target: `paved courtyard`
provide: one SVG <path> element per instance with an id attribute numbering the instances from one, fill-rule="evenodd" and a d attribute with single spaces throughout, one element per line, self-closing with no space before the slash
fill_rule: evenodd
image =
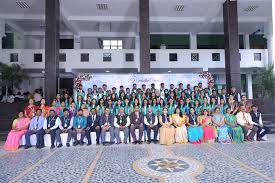
<path id="1" fill-rule="evenodd" d="M 51 150 L 47 148 L 39 150 L 32 148 L 28 150 L 21 149 L 17 152 L 9 153 L 1 149 L 0 152 L 0 182 L 18 182 L 22 183 L 53 182 L 68 182 L 75 183 L 79 182 L 106 183 L 149 183 L 162 182 L 183 183 L 200 182 L 204 183 L 229 182 L 239 183 L 250 182 L 260 183 L 271 182 L 275 182 L 275 142 L 271 140 L 266 142 L 256 142 L 240 144 L 221 145 L 223 144 L 182 145 L 164 146 L 152 144 L 134 145 L 116 145 L 104 147 L 103 146 L 75 147 L 55 149 Z"/>

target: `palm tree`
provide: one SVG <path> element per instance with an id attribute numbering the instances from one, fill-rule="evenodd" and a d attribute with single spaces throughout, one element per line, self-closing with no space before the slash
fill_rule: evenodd
<path id="1" fill-rule="evenodd" d="M 254 82 L 255 88 L 260 95 L 264 98 L 274 98 L 275 96 L 275 80 L 274 67 L 273 65 L 266 68 L 260 70 L 256 73 Z"/>
<path id="2" fill-rule="evenodd" d="M 13 91 L 14 88 L 19 89 L 20 89 L 20 84 L 23 80 L 28 79 L 28 76 L 25 70 L 18 64 L 10 64 L 12 65 L 0 63 L 0 78 L 2 81 L 2 86 L 5 86 L 6 91 L 5 92 L 6 97 L 8 94 L 8 90 L 10 87 Z"/>

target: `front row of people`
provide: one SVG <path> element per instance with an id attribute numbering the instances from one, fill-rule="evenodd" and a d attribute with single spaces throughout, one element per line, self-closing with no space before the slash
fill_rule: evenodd
<path id="1" fill-rule="evenodd" d="M 19 118 L 14 120 L 11 131 L 8 136 L 4 149 L 9 150 L 17 150 L 22 137 L 25 133 L 26 150 L 31 147 L 30 138 L 32 134 L 36 134 L 36 148 L 44 148 L 44 135 L 49 134 L 51 138 L 51 148 L 55 148 L 55 141 L 59 148 L 63 146 L 61 138 L 61 133 L 68 133 L 66 146 L 70 146 L 71 139 L 73 139 L 73 145 L 84 145 L 84 138 L 86 137 L 88 142 L 87 145 L 91 145 L 91 132 L 96 132 L 96 144 L 100 145 L 100 137 L 103 145 L 106 145 L 106 133 L 110 132 L 110 143 L 113 144 L 116 138 L 117 145 L 121 143 L 120 132 L 122 131 L 124 135 L 123 143 L 128 144 L 129 133 L 132 136 L 133 144 L 142 143 L 143 131 L 147 132 L 147 144 L 151 143 L 151 131 L 155 132 L 153 142 L 157 143 L 158 132 L 160 131 L 160 136 L 159 140 L 160 144 L 167 145 L 175 143 L 187 143 L 188 141 L 193 144 L 199 144 L 203 142 L 212 142 L 217 141 L 223 143 L 237 142 L 238 143 L 245 141 L 252 141 L 257 132 L 257 140 L 261 140 L 264 135 L 269 132 L 269 128 L 262 125 L 261 114 L 257 111 L 257 107 L 253 105 L 251 113 L 247 113 L 245 106 L 241 106 L 240 111 L 236 116 L 230 113 L 229 107 L 224 116 L 221 112 L 218 106 L 213 115 L 209 116 L 207 110 L 204 110 L 202 115 L 196 116 L 194 108 L 190 108 L 190 114 L 186 115 L 182 115 L 180 109 L 176 108 L 174 114 L 169 116 L 167 108 L 163 108 L 163 114 L 159 116 L 154 115 L 151 109 L 148 109 L 148 115 L 144 116 L 137 106 L 129 116 L 124 113 L 124 109 L 121 108 L 118 115 L 112 115 L 107 107 L 102 116 L 98 116 L 96 109 L 92 109 L 89 118 L 83 116 L 83 111 L 80 109 L 75 117 L 71 117 L 68 109 L 64 109 L 64 116 L 58 117 L 54 110 L 50 110 L 49 116 L 45 118 L 41 115 L 42 110 L 38 109 L 35 116 L 31 119 L 25 118 L 23 112 L 19 112 Z M 139 131 L 138 140 L 136 136 L 136 128 Z M 81 137 L 79 141 L 77 137 L 79 133 Z"/>

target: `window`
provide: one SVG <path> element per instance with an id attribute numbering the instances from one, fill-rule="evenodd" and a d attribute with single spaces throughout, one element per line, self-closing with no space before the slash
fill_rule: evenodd
<path id="1" fill-rule="evenodd" d="M 66 62 L 66 53 L 60 53 L 59 56 L 59 61 L 62 62 Z"/>
<path id="2" fill-rule="evenodd" d="M 261 61 L 262 60 L 262 56 L 261 53 L 254 53 L 254 61 Z"/>
<path id="3" fill-rule="evenodd" d="M 18 53 L 11 53 L 10 56 L 10 62 L 18 62 Z"/>
<path id="4" fill-rule="evenodd" d="M 212 61 L 220 61 L 220 53 L 212 53 Z"/>
<path id="5" fill-rule="evenodd" d="M 103 40 L 103 49 L 122 49 L 123 47 L 122 40 Z"/>
<path id="6" fill-rule="evenodd" d="M 126 52 L 125 57 L 126 62 L 133 62 L 134 60 L 134 54 L 132 53 L 127 53 Z"/>
<path id="7" fill-rule="evenodd" d="M 199 61 L 199 53 L 191 53 L 191 61 Z"/>
<path id="8" fill-rule="evenodd" d="M 169 61 L 177 61 L 178 60 L 177 57 L 177 53 L 170 53 L 169 56 Z"/>
<path id="9" fill-rule="evenodd" d="M 35 53 L 34 56 L 34 62 L 42 62 L 42 53 Z"/>
<path id="10" fill-rule="evenodd" d="M 151 62 L 155 62 L 156 60 L 156 53 L 152 53 L 150 54 Z"/>
<path id="11" fill-rule="evenodd" d="M 89 53 L 81 53 L 81 62 L 89 62 Z"/>
<path id="12" fill-rule="evenodd" d="M 112 58 L 112 57 L 111 53 L 103 53 L 103 62 L 111 62 Z"/>

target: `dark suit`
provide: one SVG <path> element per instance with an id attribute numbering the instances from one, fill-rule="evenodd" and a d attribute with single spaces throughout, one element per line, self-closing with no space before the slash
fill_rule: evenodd
<path id="1" fill-rule="evenodd" d="M 256 114 L 252 111 L 251 110 L 250 114 L 253 122 L 257 123 L 257 125 L 254 125 L 258 127 L 257 135 L 257 139 L 260 139 L 270 132 L 270 128 L 267 127 L 263 125 L 262 127 L 260 124 L 261 113 L 259 112 L 256 113 Z M 262 132 L 260 131 L 265 130 Z"/>
<path id="2" fill-rule="evenodd" d="M 144 119 L 143 115 L 140 111 L 138 114 L 138 117 L 135 112 L 132 112 L 130 116 L 130 124 L 131 122 L 130 132 L 135 143 L 137 141 L 136 138 L 135 130 L 138 129 L 139 129 L 139 141 L 141 142 L 142 140 L 144 127 L 143 123 Z"/>
<path id="3" fill-rule="evenodd" d="M 91 144 L 91 138 L 90 133 L 92 132 L 96 132 L 96 140 L 97 144 L 99 144 L 100 134 L 100 128 L 101 130 L 100 123 L 100 116 L 96 115 L 89 116 L 87 120 L 87 127 L 89 127 L 89 129 L 86 128 L 85 133 L 86 133 L 86 137 L 88 141 L 88 144 Z"/>
<path id="4" fill-rule="evenodd" d="M 106 132 L 109 131 L 110 133 L 110 142 L 113 143 L 114 143 L 114 135 L 115 137 L 114 130 L 114 117 L 116 117 L 112 114 L 109 114 L 108 116 L 108 120 L 105 118 L 107 118 L 105 114 L 103 114 L 100 119 L 101 132 L 101 136 L 102 142 L 103 143 L 105 142 Z"/>

